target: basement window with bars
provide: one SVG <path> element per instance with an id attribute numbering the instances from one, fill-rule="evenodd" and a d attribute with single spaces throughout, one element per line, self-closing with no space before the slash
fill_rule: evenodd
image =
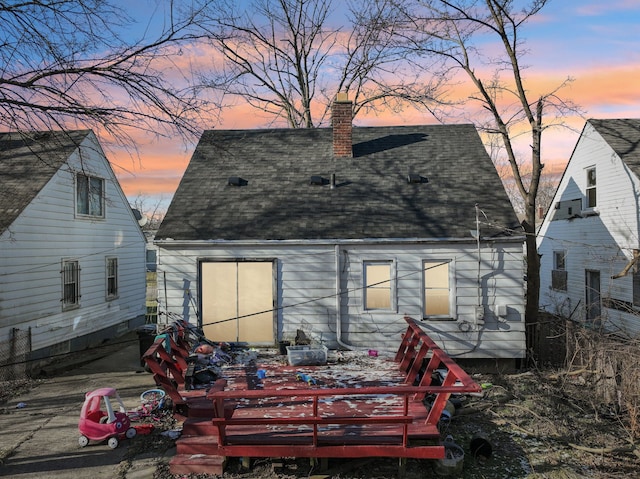
<path id="1" fill-rule="evenodd" d="M 80 271 L 79 262 L 76 260 L 63 260 L 61 272 L 62 278 L 62 304 L 63 310 L 71 309 L 79 307 L 80 293 Z"/>
<path id="2" fill-rule="evenodd" d="M 110 300 L 114 299 L 118 297 L 118 259 L 113 257 L 107 257 L 106 260 L 106 299 Z"/>

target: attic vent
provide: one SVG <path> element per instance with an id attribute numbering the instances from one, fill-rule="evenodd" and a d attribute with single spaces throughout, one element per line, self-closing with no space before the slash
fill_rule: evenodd
<path id="1" fill-rule="evenodd" d="M 248 183 L 248 181 L 243 179 L 244 178 L 238 177 L 233 176 L 228 178 L 228 183 L 226 183 L 230 186 L 246 186 Z"/>
<path id="2" fill-rule="evenodd" d="M 315 186 L 320 186 L 328 184 L 329 182 L 328 180 L 319 175 L 314 175 L 310 177 L 310 179 L 309 184 Z"/>
<path id="3" fill-rule="evenodd" d="M 412 184 L 428 183 L 429 179 L 418 174 L 409 174 L 407 177 L 407 183 Z"/>

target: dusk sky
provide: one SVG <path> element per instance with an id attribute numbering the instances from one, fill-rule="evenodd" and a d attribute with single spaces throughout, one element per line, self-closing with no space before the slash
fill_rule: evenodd
<path id="1" fill-rule="evenodd" d="M 549 92 L 569 76 L 575 80 L 560 92 L 561 97 L 572 101 L 582 109 L 584 116 L 569 117 L 568 122 L 572 128 L 546 132 L 543 137 L 542 162 L 560 171 L 569 158 L 586 118 L 640 118 L 640 0 L 556 0 L 550 2 L 523 31 L 529 52 L 521 63 L 529 67 L 523 72 L 529 88 L 540 93 Z M 196 144 L 186 145 L 179 139 L 157 139 L 150 136 L 137 136 L 139 159 L 113 150 L 106 151 L 125 192 L 131 201 L 141 194 L 149 204 L 162 200 L 163 207 L 167 206 L 187 165 Z M 239 105 L 223 112 L 220 123 L 213 123 L 208 127 L 220 129 L 239 129 L 268 127 L 268 120 L 245 106 Z M 426 124 L 437 122 L 433 117 L 408 110 L 400 115 L 380 115 L 376 117 L 358 117 L 353 123 L 357 126 Z"/>

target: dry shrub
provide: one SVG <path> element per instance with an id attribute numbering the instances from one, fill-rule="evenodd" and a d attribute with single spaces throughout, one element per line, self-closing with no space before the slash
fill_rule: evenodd
<path id="1" fill-rule="evenodd" d="M 596 413 L 613 414 L 620 418 L 632 441 L 640 437 L 640 341 L 617 337 L 604 332 L 586 329 L 574 323 L 567 321 L 567 369 L 575 371 L 582 370 L 589 375 L 591 388 L 588 389 L 588 398 Z"/>

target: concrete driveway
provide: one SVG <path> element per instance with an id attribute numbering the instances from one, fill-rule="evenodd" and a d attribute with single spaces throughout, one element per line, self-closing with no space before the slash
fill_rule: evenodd
<path id="1" fill-rule="evenodd" d="M 169 461 L 157 453 L 130 457 L 127 453 L 135 440 L 124 439 L 116 449 L 111 449 L 106 443 L 89 445 L 81 449 L 78 443 L 78 420 L 86 392 L 103 387 L 115 387 L 122 399 L 127 410 L 134 409 L 140 405 L 140 393 L 155 386 L 152 376 L 141 368 L 139 346 L 137 335 L 128 335 L 112 342 L 106 356 L 45 380 L 29 391 L 13 397 L 0 407 L 0 476 L 19 478 L 88 478 L 92 479 L 122 477 L 130 479 L 152 478 L 159 460 Z M 16 407 L 23 402 L 25 407 Z"/>

